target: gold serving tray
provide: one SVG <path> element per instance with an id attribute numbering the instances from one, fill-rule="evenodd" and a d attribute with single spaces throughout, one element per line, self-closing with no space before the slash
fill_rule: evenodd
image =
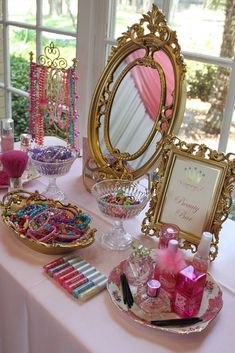
<path id="1" fill-rule="evenodd" d="M 82 212 L 78 206 L 70 204 L 64 204 L 59 201 L 48 199 L 42 195 L 37 192 L 33 193 L 22 190 L 10 192 L 4 195 L 3 199 L 1 203 L 2 214 L 2 218 L 6 225 L 13 230 L 17 238 L 28 247 L 36 251 L 41 253 L 54 255 L 68 253 L 76 250 L 82 248 L 89 246 L 94 242 L 96 229 L 94 227 L 93 229 L 88 226 L 85 235 L 82 239 L 78 239 L 74 241 L 68 242 L 59 242 L 55 241 L 52 243 L 46 243 L 34 240 L 17 231 L 13 223 L 9 219 L 8 214 L 9 212 L 14 213 L 18 211 L 25 204 L 26 198 L 27 200 L 30 196 L 30 200 L 34 203 L 42 201 L 46 203 L 50 204 L 50 207 L 61 207 L 65 208 L 70 209 L 78 213 Z"/>

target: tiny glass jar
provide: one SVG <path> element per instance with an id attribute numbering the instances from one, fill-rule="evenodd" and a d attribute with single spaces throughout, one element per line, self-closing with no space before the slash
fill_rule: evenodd
<path id="1" fill-rule="evenodd" d="M 179 232 L 180 230 L 178 226 L 174 224 L 165 223 L 161 226 L 159 234 L 159 249 L 163 249 L 168 247 L 168 244 L 171 239 L 177 240 L 178 242 L 179 236 Z"/>

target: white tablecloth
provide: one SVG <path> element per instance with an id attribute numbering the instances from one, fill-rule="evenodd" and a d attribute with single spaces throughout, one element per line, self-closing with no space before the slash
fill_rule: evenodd
<path id="1" fill-rule="evenodd" d="M 85 303 L 80 304 L 68 295 L 58 286 L 43 274 L 42 266 L 58 256 L 40 254 L 28 248 L 18 240 L 1 220 L 0 228 L 0 353 L 133 353 L 168 353 L 172 352 L 229 353 L 235 352 L 235 277 L 233 271 L 235 267 L 235 222 L 227 219 L 220 234 L 219 255 L 211 266 L 211 272 L 215 278 L 222 286 L 224 303 L 223 308 L 214 321 L 203 332 L 184 336 L 168 333 L 145 327 L 131 320 L 118 310 L 111 301 L 108 292 L 105 290 Z M 110 228 L 110 223 L 99 212 L 93 196 L 86 192 L 82 184 L 81 170 L 82 160 L 78 159 L 73 165 L 69 174 L 58 179 L 58 183 L 68 196 L 69 200 L 90 211 L 93 219 L 92 225 L 101 231 Z M 75 252 L 106 274 L 125 257 L 129 254 L 129 250 L 122 252 L 111 251 L 103 249 L 97 241 L 89 247 Z M 136 219 L 126 222 L 127 227 L 136 237 L 140 236 L 140 225 L 143 215 Z M 37 190 L 42 191 L 45 186 L 46 180 L 42 179 L 30 182 L 27 186 L 28 190 Z M 147 246 L 154 246 L 154 240 L 143 237 Z"/>

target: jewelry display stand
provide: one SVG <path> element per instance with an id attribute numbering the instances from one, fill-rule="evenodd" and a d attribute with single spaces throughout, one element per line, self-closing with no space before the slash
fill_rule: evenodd
<path id="1" fill-rule="evenodd" d="M 40 55 L 37 62 L 33 62 L 33 52 L 30 53 L 30 96 L 29 119 L 29 130 L 37 145 L 42 146 L 44 141 L 44 135 L 56 136 L 64 140 L 79 153 L 78 140 L 79 134 L 78 123 L 77 100 L 78 100 L 77 85 L 78 76 L 77 71 L 77 60 L 73 58 L 73 65 L 68 67 L 66 59 L 60 57 L 60 50 L 52 43 L 44 48 L 44 55 Z"/>

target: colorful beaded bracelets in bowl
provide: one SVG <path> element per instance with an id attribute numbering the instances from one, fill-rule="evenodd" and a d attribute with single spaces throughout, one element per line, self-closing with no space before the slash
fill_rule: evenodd
<path id="1" fill-rule="evenodd" d="M 35 250 L 45 253 L 54 254 L 64 253 L 70 251 L 90 245 L 94 240 L 95 229 L 90 228 L 91 219 L 89 214 L 83 213 L 77 206 L 69 204 L 65 205 L 58 201 L 47 199 L 37 192 L 31 193 L 23 191 L 9 193 L 4 196 L 2 204 L 2 216 L 5 223 L 13 229 L 21 240 L 27 245 Z"/>

